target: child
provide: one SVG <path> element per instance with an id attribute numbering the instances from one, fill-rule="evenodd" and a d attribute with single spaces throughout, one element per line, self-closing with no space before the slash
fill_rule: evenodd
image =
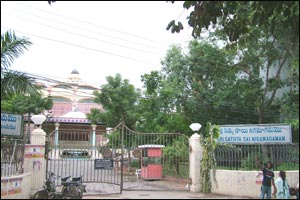
<path id="1" fill-rule="evenodd" d="M 280 171 L 279 173 L 279 177 L 277 178 L 275 182 L 276 188 L 277 188 L 276 199 L 290 199 L 290 197 L 288 181 L 286 178 L 286 172 L 284 171 Z"/>

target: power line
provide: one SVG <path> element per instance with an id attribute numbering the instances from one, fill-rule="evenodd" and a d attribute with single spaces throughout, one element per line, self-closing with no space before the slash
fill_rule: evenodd
<path id="1" fill-rule="evenodd" d="M 86 21 L 70 17 L 64 16 L 66 15 L 61 15 L 54 12 L 48 11 L 43 9 L 30 6 L 21 3 L 17 3 L 19 4 L 42 12 L 49 13 L 53 15 L 68 19 L 85 24 L 88 24 L 97 27 L 107 30 L 124 34 L 124 35 L 128 35 L 135 38 L 137 37 L 138 38 L 152 42 L 159 43 L 157 44 L 161 44 L 164 42 L 162 41 L 154 40 L 149 38 L 143 37 L 142 36 L 127 32 L 122 31 L 108 27 L 102 26 L 95 24 L 91 23 L 88 21 Z"/>
<path id="2" fill-rule="evenodd" d="M 131 44 L 136 44 L 147 47 L 154 49 L 160 50 L 161 48 L 148 45 L 137 42 L 132 40 L 128 40 L 113 36 L 89 29 L 84 29 L 87 30 L 91 32 L 106 36 L 107 37 L 113 38 L 116 39 L 123 41 L 129 42 Z M 83 28 L 81 27 L 75 26 L 67 23 L 63 23 L 63 22 L 43 17 L 39 15 L 36 15 L 32 13 L 22 10 L 21 11 L 21 12 L 26 13 L 33 16 L 38 17 L 40 19 L 44 19 L 48 21 L 50 21 L 61 24 L 66 25 L 72 27 L 74 27 L 81 30 Z M 12 8 L 5 6 L 4 7 L 14 10 L 17 10 L 14 8 Z"/>
<path id="3" fill-rule="evenodd" d="M 48 25 L 35 21 L 32 20 L 27 18 L 21 17 L 14 15 L 10 14 L 10 15 L 21 19 L 22 20 L 24 20 L 47 27 L 57 30 L 72 34 L 73 35 L 75 35 L 89 39 L 97 41 L 102 42 L 116 46 L 122 47 L 134 50 L 139 52 L 143 52 L 148 53 L 155 55 L 159 55 L 159 54 L 149 51 L 148 51 L 141 49 L 131 47 L 124 45 L 111 42 L 104 40 L 98 39 L 98 38 L 85 35 L 66 30 L 61 28 L 55 27 Z"/>
<path id="4" fill-rule="evenodd" d="M 35 8 L 36 7 L 28 6 L 29 5 L 21 4 L 22 5 L 26 6 L 26 7 L 29 7 L 41 11 L 42 9 Z M 83 21 L 85 24 L 88 23 L 89 24 L 89 22 Z M 49 13 L 48 11 L 45 10 L 42 11 Z M 183 12 L 178 17 L 180 17 Z M 65 17 L 66 16 L 60 15 L 61 16 Z M 50 12 L 50 13 L 53 13 L 53 12 Z M 56 13 L 54 15 L 57 15 Z M 183 10 L 183 11 L 185 11 Z M 74 20 L 72 19 L 72 20 Z M 19 3 L 20 4 L 20 3 Z M 37 16 L 37 15 L 36 15 Z M 77 19 L 76 19 L 77 20 Z M 226 70 L 227 70 L 227 69 Z"/>
<path id="5" fill-rule="evenodd" d="M 212 56 L 211 58 L 213 59 L 210 59 L 209 63 L 214 63 L 220 65 L 227 65 L 227 63 L 218 63 L 220 62 L 216 63 L 218 62 L 213 62 L 214 58 Z M 235 69 L 226 68 L 222 68 L 222 70 L 233 70 Z M 217 67 L 221 68 L 223 66 L 215 66 L 213 67 Z M 140 49 L 133 49 L 136 50 L 140 51 Z M 98 40 L 98 41 L 100 40 L 96 38 L 92 38 Z M 67 30 L 63 30 L 61 31 L 65 31 Z M 86 37 L 88 36 L 84 36 L 82 37 Z M 117 45 L 119 44 L 115 44 L 113 45 Z M 26 6 L 29 7 L 31 6 Z M 106 42 L 108 41 L 103 41 Z M 67 32 L 69 32 L 68 30 Z M 109 41 L 108 43 L 110 43 Z M 148 52 L 147 50 L 146 52 Z"/>
<path id="6" fill-rule="evenodd" d="M 143 63 L 151 64 L 153 65 L 157 65 L 157 64 L 149 62 L 142 60 L 137 59 L 130 57 L 124 56 L 117 54 L 105 51 L 104 51 L 97 49 L 91 48 L 76 44 L 68 42 L 58 40 L 49 38 L 42 36 L 37 35 L 25 32 L 15 29 L 14 30 L 20 33 L 22 33 L 28 35 L 33 36 L 44 39 L 60 43 L 76 47 L 82 48 L 87 50 L 91 50 L 97 52 L 103 53 L 115 56 L 128 59 L 133 61 L 137 61 Z M 9 28 L 2 26 L 0 26 L 8 30 Z"/>

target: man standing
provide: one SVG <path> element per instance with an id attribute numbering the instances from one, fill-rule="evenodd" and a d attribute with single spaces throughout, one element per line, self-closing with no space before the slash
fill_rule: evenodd
<path id="1" fill-rule="evenodd" d="M 261 162 L 257 159 L 255 159 L 256 163 L 256 166 L 260 168 L 262 170 L 263 174 L 263 179 L 261 189 L 260 199 L 264 199 L 266 193 L 267 197 L 267 199 L 271 199 L 271 185 L 273 185 L 274 191 L 273 193 L 276 193 L 277 190 L 274 181 L 274 172 L 272 171 L 273 165 L 269 160 L 266 164 L 266 166 L 263 166 Z"/>

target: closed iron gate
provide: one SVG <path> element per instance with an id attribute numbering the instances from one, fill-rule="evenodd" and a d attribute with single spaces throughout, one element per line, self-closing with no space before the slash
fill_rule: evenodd
<path id="1" fill-rule="evenodd" d="M 87 186 L 88 193 L 100 193 L 104 194 L 111 193 L 122 193 L 122 190 L 188 190 L 189 170 L 189 162 L 188 137 L 184 135 L 176 133 L 138 133 L 131 130 L 122 123 L 110 131 L 101 133 L 104 140 L 100 144 L 93 146 L 90 141 L 77 141 L 84 135 L 91 135 L 91 133 L 83 130 L 65 131 L 59 129 L 59 134 L 64 134 L 69 136 L 68 140 L 59 141 L 58 145 L 54 145 L 55 133 L 49 136 L 47 146 L 48 146 L 46 172 L 51 172 L 62 177 L 69 176 L 83 176 L 83 181 Z"/>

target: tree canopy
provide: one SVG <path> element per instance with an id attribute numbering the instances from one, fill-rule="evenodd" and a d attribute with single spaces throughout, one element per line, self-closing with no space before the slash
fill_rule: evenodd
<path id="1" fill-rule="evenodd" d="M 192 10 L 187 17 L 189 26 L 193 28 L 192 34 L 195 38 L 199 37 L 203 30 L 207 30 L 210 28 L 216 28 L 222 31 L 228 38 L 230 42 L 235 42 L 244 38 L 249 38 L 253 37 L 252 30 L 253 27 L 259 27 L 263 31 L 272 34 L 279 31 L 288 30 L 291 36 L 291 40 L 299 41 L 299 1 L 184 1 L 183 6 L 184 8 Z M 179 32 L 184 28 L 181 23 L 177 22 L 177 25 L 173 19 L 166 28 L 176 30 L 174 32 Z M 170 1 L 173 3 L 176 1 Z"/>
<path id="2" fill-rule="evenodd" d="M 107 125 L 113 127 L 119 124 L 124 117 L 126 116 L 125 120 L 128 127 L 132 128 L 135 123 L 136 119 L 135 107 L 138 99 L 139 93 L 134 87 L 127 79 L 122 80 L 121 74 L 116 74 L 116 77 L 108 76 L 107 79 L 107 83 L 102 86 L 101 92 L 96 91 L 94 94 L 95 96 L 95 102 L 103 105 L 105 110 L 104 114 L 99 111 L 94 110 L 89 114 L 87 116 L 89 120 L 95 121 L 99 120 L 103 121 Z"/>

